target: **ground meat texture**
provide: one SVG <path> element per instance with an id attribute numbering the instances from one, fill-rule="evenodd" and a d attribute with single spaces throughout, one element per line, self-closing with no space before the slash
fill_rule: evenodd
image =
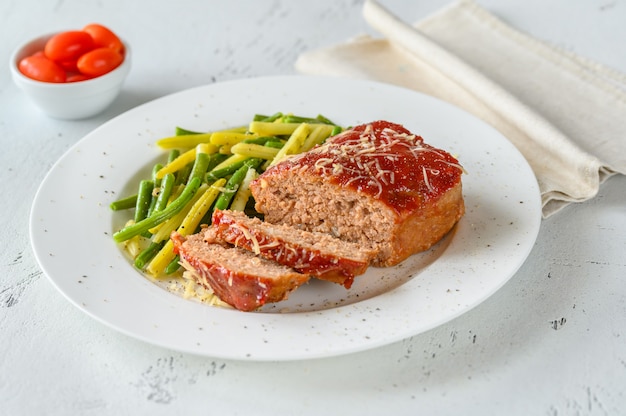
<path id="1" fill-rule="evenodd" d="M 344 241 L 325 233 L 307 231 L 291 226 L 275 224 L 263 221 L 257 218 L 251 218 L 241 212 L 226 210 L 217 210 L 212 217 L 212 230 L 206 232 L 214 232 L 217 237 L 237 247 L 241 247 L 263 257 L 291 267 L 300 272 L 311 275 L 320 279 L 338 283 L 347 288 L 351 286 L 355 276 L 362 274 L 366 271 L 375 253 L 370 249 L 363 249 L 361 245 Z"/>
<path id="2" fill-rule="evenodd" d="M 221 300 L 242 311 L 253 311 L 267 303 L 277 302 L 286 299 L 291 292 L 309 280 L 309 276 L 298 272 L 287 266 L 282 265 L 257 256 L 246 250 L 222 244 L 205 231 L 186 237 L 174 232 L 171 237 L 174 244 L 174 251 L 180 256 L 182 265 L 190 271 L 199 284 L 211 289 Z"/>
<path id="3" fill-rule="evenodd" d="M 305 153 L 290 158 L 270 168 L 250 184 L 257 211 L 262 212 L 267 222 L 290 225 L 304 230 L 328 233 L 338 238 L 374 249 L 377 254 L 373 263 L 378 266 L 390 266 L 398 263 L 415 253 L 428 249 L 450 231 L 464 213 L 461 178 L 463 170 L 456 159 L 447 152 L 424 143 L 422 138 L 411 133 L 402 126 L 382 120 L 361 125 L 327 140 L 325 144 Z"/>

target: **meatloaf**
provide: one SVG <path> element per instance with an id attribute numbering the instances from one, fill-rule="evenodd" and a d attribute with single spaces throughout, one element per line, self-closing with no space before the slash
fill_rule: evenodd
<path id="1" fill-rule="evenodd" d="M 347 288 L 351 287 L 354 277 L 364 273 L 367 269 L 374 255 L 374 251 L 364 249 L 358 244 L 342 241 L 328 234 L 306 231 L 292 226 L 272 224 L 256 218 L 251 218 L 242 212 L 227 210 L 216 210 L 212 217 L 212 225 L 218 238 L 223 240 L 237 247 L 241 247 L 263 257 L 291 267 L 299 272 L 340 284 Z"/>
<path id="2" fill-rule="evenodd" d="M 309 280 L 309 276 L 298 272 L 291 268 L 258 256 L 247 250 L 223 244 L 220 240 L 215 237 L 214 228 L 210 227 L 204 231 L 185 237 L 174 231 L 171 236 L 174 246 L 174 250 L 180 257 L 182 266 L 190 272 L 198 283 L 212 290 L 221 300 L 242 311 L 252 311 L 268 303 L 276 302 L 286 299 L 291 292 Z"/>
<path id="3" fill-rule="evenodd" d="M 323 144 L 307 152 L 289 158 L 269 168 L 250 184 L 256 210 L 264 214 L 265 221 L 297 227 L 303 230 L 326 233 L 343 240 L 374 249 L 377 254 L 373 261 L 375 266 L 393 266 L 413 254 L 428 249 L 450 231 L 464 213 L 461 178 L 463 170 L 456 158 L 445 151 L 426 144 L 421 136 L 413 134 L 401 125 L 384 121 L 374 121 L 351 129 L 330 138 Z"/>

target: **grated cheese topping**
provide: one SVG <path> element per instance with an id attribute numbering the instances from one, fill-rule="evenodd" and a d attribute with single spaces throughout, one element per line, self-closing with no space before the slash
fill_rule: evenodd
<path id="1" fill-rule="evenodd" d="M 310 151 L 294 157 L 290 161 L 292 168 L 298 170 L 308 168 L 317 174 L 343 186 L 351 187 L 359 192 L 370 194 L 375 198 L 384 200 L 395 206 L 414 205 L 435 197 L 457 183 L 464 170 L 455 158 L 445 151 L 426 144 L 421 137 L 411 133 L 400 125 L 382 121 L 378 121 L 347 130 L 327 140 L 325 144 L 316 147 Z"/>

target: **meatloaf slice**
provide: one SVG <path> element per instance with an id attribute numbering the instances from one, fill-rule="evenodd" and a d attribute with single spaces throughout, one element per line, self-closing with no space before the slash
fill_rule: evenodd
<path id="1" fill-rule="evenodd" d="M 428 249 L 448 233 L 464 213 L 461 178 L 463 169 L 455 158 L 445 151 L 426 144 L 421 137 L 411 133 L 402 126 L 384 120 L 361 125 L 330 138 L 323 144 L 305 153 L 291 157 L 269 168 L 250 185 L 256 204 L 256 210 L 263 213 L 267 222 L 296 226 L 304 230 L 327 233 L 343 240 L 374 248 L 377 254 L 373 262 L 377 266 L 395 265 L 413 254 Z"/>
<path id="2" fill-rule="evenodd" d="M 308 281 L 309 276 L 298 272 L 291 268 L 257 256 L 246 250 L 220 243 L 213 235 L 209 227 L 206 232 L 202 232 L 185 237 L 175 232 L 171 236 L 174 246 L 174 250 L 180 257 L 182 265 L 191 272 L 198 283 L 212 290 L 221 300 L 242 311 L 252 311 L 268 303 L 276 302 L 286 299 L 290 293 L 301 285 Z"/>
<path id="3" fill-rule="evenodd" d="M 241 212 L 226 210 L 217 210 L 212 217 L 212 223 L 217 237 L 237 247 L 241 247 L 263 257 L 291 267 L 300 272 L 311 275 L 320 279 L 338 283 L 347 288 L 351 287 L 355 276 L 362 274 L 366 271 L 375 253 L 370 249 L 362 249 L 359 244 L 346 242 L 324 233 L 305 231 L 292 226 L 272 224 L 256 218 L 251 218 Z"/>

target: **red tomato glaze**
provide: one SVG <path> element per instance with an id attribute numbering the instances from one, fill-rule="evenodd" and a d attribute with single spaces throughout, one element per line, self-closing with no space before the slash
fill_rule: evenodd
<path id="1" fill-rule="evenodd" d="M 385 121 L 376 121 L 361 125 L 328 139 L 324 144 L 274 167 L 282 170 L 306 166 L 313 166 L 316 173 L 333 183 L 351 188 L 380 200 L 399 211 L 416 209 L 426 201 L 435 200 L 460 181 L 463 170 L 458 161 L 447 152 L 424 143 L 423 138 L 413 134 L 401 125 Z"/>

